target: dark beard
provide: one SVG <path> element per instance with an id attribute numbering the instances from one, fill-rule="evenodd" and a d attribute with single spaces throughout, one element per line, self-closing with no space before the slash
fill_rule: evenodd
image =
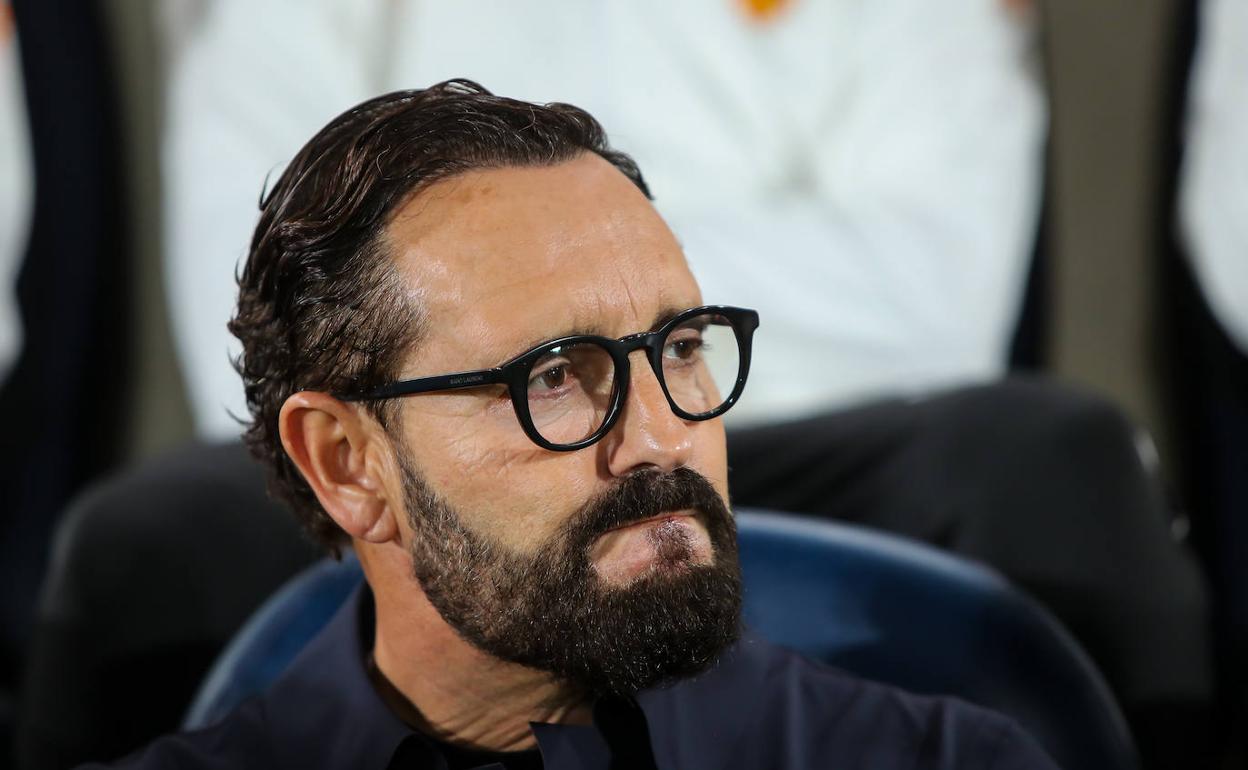
<path id="1" fill-rule="evenodd" d="M 466 529 L 456 512 L 433 492 L 403 457 L 409 517 L 414 536 L 411 548 L 415 577 L 440 615 L 463 639 L 496 658 L 550 672 L 563 680 L 599 695 L 627 696 L 705 671 L 739 636 L 741 592 L 735 524 L 725 502 L 706 478 L 691 469 L 637 472 L 583 506 L 533 555 L 519 555 Z M 679 509 L 694 509 L 708 532 L 715 560 L 712 565 L 693 565 L 684 529 L 659 526 L 654 533 L 657 567 L 622 587 L 604 586 L 591 565 L 590 550 L 596 538 L 611 529 Z"/>

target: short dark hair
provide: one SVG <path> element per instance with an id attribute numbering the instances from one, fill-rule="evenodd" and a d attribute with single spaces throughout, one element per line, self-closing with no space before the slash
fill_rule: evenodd
<path id="1" fill-rule="evenodd" d="M 412 304 L 391 259 L 385 232 L 394 214 L 415 194 L 434 183 L 477 169 L 550 166 L 590 152 L 608 160 L 649 197 L 649 190 L 631 157 L 611 149 L 601 125 L 586 111 L 567 104 L 540 105 L 497 96 L 474 82 L 457 78 L 425 89 L 395 92 L 366 101 L 333 119 L 301 149 L 269 192 L 260 199 L 261 215 L 240 277 L 238 307 L 228 329 L 242 341 L 243 352 L 234 363 L 243 379 L 252 419 L 243 436 L 250 449 L 270 470 L 270 492 L 289 503 L 309 533 L 336 555 L 348 538 L 326 513 L 281 445 L 277 419 L 284 401 L 297 391 L 364 392 L 395 378 L 403 355 L 417 343 L 425 325 L 421 309 Z M 367 405 L 385 429 L 392 406 L 385 401 Z"/>

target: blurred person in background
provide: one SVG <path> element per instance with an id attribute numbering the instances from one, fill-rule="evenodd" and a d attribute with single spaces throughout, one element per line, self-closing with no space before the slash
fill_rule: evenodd
<path id="1" fill-rule="evenodd" d="M 127 313 L 124 187 L 114 81 L 102 37 L 99 7 L 91 3 L 0 2 L 0 196 L 0 334 L 5 349 L 0 364 L 0 417 L 6 436 L 0 443 L 0 637 L 0 751 L 4 751 L 12 718 L 5 710 L 6 691 L 24 679 L 39 589 L 48 565 L 51 536 L 65 503 L 93 476 L 115 465 L 124 437 L 120 416 L 126 411 L 125 372 L 130 341 Z"/>
<path id="2" fill-rule="evenodd" d="M 1188 86 L 1183 142 L 1183 160 L 1178 182 L 1178 241 L 1195 287 L 1171 288 L 1190 300 L 1175 317 L 1180 341 L 1176 371 L 1186 446 L 1186 482 L 1200 546 L 1210 567 L 1218 601 L 1219 674 L 1226 722 L 1237 739 L 1241 759 L 1248 758 L 1248 738 L 1243 731 L 1248 715 L 1248 4 L 1239 0 L 1205 0 L 1199 7 L 1198 35 Z"/>
<path id="3" fill-rule="evenodd" d="M 633 150 L 707 295 L 736 297 L 765 315 L 750 403 L 738 411 L 729 440 L 734 501 L 857 521 L 922 539 L 989 562 L 1049 604 L 1094 654 L 1145 741 L 1169 740 L 1198 722 L 1210 690 L 1203 588 L 1193 562 L 1170 538 L 1165 505 L 1135 452 L 1133 431 L 1116 410 L 1085 394 L 1027 381 L 994 384 L 1005 374 L 1035 242 L 1042 184 L 1045 107 L 1034 54 L 1033 24 L 1024 3 L 835 0 L 563 3 L 299 2 L 255 4 L 224 0 L 203 5 L 195 24 L 180 31 L 170 80 L 166 172 L 168 289 L 176 338 L 201 435 L 236 438 L 245 409 L 225 325 L 237 294 L 233 276 L 255 222 L 260 181 L 278 173 L 306 136 L 345 105 L 382 92 L 463 75 L 521 99 L 580 103 L 612 127 L 612 140 Z"/>
<path id="4" fill-rule="evenodd" d="M 15 25 L 9 3 L 0 2 L 0 383 L 4 382 L 19 354 L 22 336 L 21 323 L 17 305 L 16 287 L 17 277 L 25 252 L 32 206 L 32 177 Z"/>
<path id="5" fill-rule="evenodd" d="M 22 329 L 17 296 L 17 278 L 25 255 L 32 205 L 32 185 L 25 110 L 15 27 L 9 3 L 0 1 L 0 388 L 6 382 L 19 355 L 22 341 Z M 5 750 L 9 720 L 13 709 L 10 692 L 15 675 L 9 662 L 12 655 L 7 639 L 0 636 L 0 751 Z M 0 512 L 0 528 L 8 524 L 7 512 Z M 0 616 L 4 615 L 4 597 L 0 595 Z"/>
<path id="6" fill-rule="evenodd" d="M 1190 260 L 1212 311 L 1241 353 L 1248 354 L 1248 4 L 1237 0 L 1205 0 L 1202 7 L 1201 38 L 1192 76 L 1185 153 L 1180 196 L 1180 223 Z"/>

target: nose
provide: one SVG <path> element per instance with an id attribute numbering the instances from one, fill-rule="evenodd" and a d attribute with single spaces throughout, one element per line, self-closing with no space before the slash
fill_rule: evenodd
<path id="1" fill-rule="evenodd" d="M 687 465 L 691 458 L 693 447 L 693 426 L 675 414 L 670 407 L 659 381 L 641 350 L 631 356 L 629 391 L 617 423 L 601 443 L 605 451 L 608 470 L 614 476 L 620 477 L 639 470 L 652 469 L 668 472 Z"/>

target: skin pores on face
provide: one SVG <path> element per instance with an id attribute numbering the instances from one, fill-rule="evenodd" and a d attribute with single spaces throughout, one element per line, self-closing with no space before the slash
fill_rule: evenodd
<path id="1" fill-rule="evenodd" d="M 495 366 L 543 341 L 570 334 L 591 333 L 614 338 L 651 329 L 665 313 L 702 304 L 700 292 L 675 238 L 645 196 L 620 172 L 603 159 L 589 154 L 556 166 L 475 171 L 434 185 L 413 198 L 394 218 L 388 230 L 396 266 L 426 318 L 427 332 L 400 372 L 405 379 Z M 400 428 L 412 463 L 438 494 L 454 505 L 467 528 L 520 554 L 536 551 L 579 506 L 634 470 L 688 467 L 698 471 L 727 499 L 725 439 L 721 421 L 686 422 L 672 413 L 649 366 L 640 352 L 633 354 L 629 397 L 617 425 L 600 443 L 574 452 L 554 452 L 537 447 L 522 431 L 504 388 L 429 394 L 400 399 Z M 602 580 L 623 583 L 641 574 L 678 541 L 689 549 L 696 564 L 714 559 L 703 525 L 694 517 L 680 515 L 629 527 L 605 535 L 593 549 L 594 564 Z M 391 499 L 401 499 L 401 479 L 394 479 Z"/>

